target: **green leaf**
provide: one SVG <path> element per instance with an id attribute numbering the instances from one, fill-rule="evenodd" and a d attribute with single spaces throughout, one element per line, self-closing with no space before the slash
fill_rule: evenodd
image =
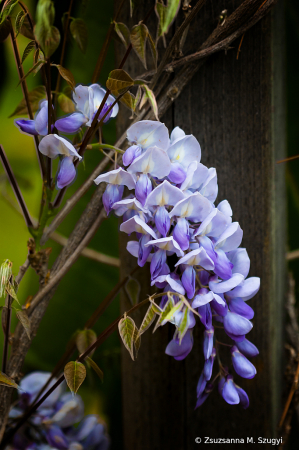
<path id="1" fill-rule="evenodd" d="M 126 48 L 129 46 L 130 42 L 130 31 L 126 25 L 122 23 L 118 23 L 114 22 L 115 26 L 115 31 Z"/>
<path id="2" fill-rule="evenodd" d="M 12 263 L 10 260 L 6 259 L 7 260 L 4 260 L 0 267 L 0 297 L 2 297 L 5 295 L 6 291 L 6 287 L 12 275 Z"/>
<path id="3" fill-rule="evenodd" d="M 139 300 L 139 297 L 141 289 L 140 283 L 135 279 L 131 277 L 130 277 L 125 286 L 125 289 L 128 295 L 133 306 L 137 304 Z"/>
<path id="4" fill-rule="evenodd" d="M 110 72 L 108 79 L 106 83 L 107 88 L 111 90 L 112 91 L 120 91 L 134 85 L 134 81 L 130 76 L 128 73 L 121 69 L 117 69 Z"/>
<path id="5" fill-rule="evenodd" d="M 96 373 L 102 382 L 104 381 L 104 374 L 103 372 L 95 362 L 89 357 L 85 358 Z"/>
<path id="6" fill-rule="evenodd" d="M 20 28 L 19 32 L 28 39 L 33 40 L 35 39 L 35 37 L 30 25 L 29 19 L 28 19 L 27 15 L 26 15 L 22 24 Z"/>
<path id="7" fill-rule="evenodd" d="M 6 40 L 10 33 L 10 24 L 8 20 L 5 20 L 0 26 L 0 42 L 4 42 Z"/>
<path id="8" fill-rule="evenodd" d="M 170 26 L 174 20 L 179 10 L 180 2 L 180 0 L 168 0 L 167 5 L 167 6 L 162 3 L 157 2 L 155 8 L 159 20 L 158 31 L 158 38 L 168 32 Z"/>
<path id="9" fill-rule="evenodd" d="M 70 31 L 80 50 L 84 53 L 86 52 L 88 40 L 88 31 L 84 20 L 82 19 L 73 19 L 70 25 Z"/>
<path id="10" fill-rule="evenodd" d="M 156 119 L 157 120 L 159 121 L 158 114 L 158 108 L 155 96 L 153 92 L 148 86 L 144 84 L 142 87 L 144 91 L 144 96 L 140 104 L 140 109 L 142 108 L 148 98 L 150 105 L 152 109 Z"/>
<path id="11" fill-rule="evenodd" d="M 162 325 L 163 325 L 167 322 L 164 322 L 165 318 L 168 314 L 173 308 L 174 304 L 173 298 L 170 296 L 169 296 L 168 300 L 163 309 L 153 331 L 153 334 L 156 330 L 156 329 Z"/>
<path id="12" fill-rule="evenodd" d="M 136 326 L 134 320 L 127 316 L 120 320 L 118 325 L 120 336 L 125 346 L 129 352 L 132 359 L 133 361 L 134 359 L 134 354 L 133 350 L 134 340 L 135 330 Z"/>
<path id="13" fill-rule="evenodd" d="M 140 23 L 132 28 L 130 36 L 132 46 L 135 52 L 140 59 L 143 64 L 145 68 L 147 68 L 146 59 L 146 42 L 148 35 L 148 30 L 146 26 L 142 23 L 140 21 Z"/>
<path id="14" fill-rule="evenodd" d="M 7 294 L 11 296 L 14 300 L 16 300 L 19 305 L 20 305 L 20 303 L 17 297 L 15 289 L 12 284 L 8 281 L 6 284 L 6 287 L 5 287 Z"/>
<path id="15" fill-rule="evenodd" d="M 46 58 L 48 58 L 55 52 L 58 47 L 60 43 L 60 34 L 59 30 L 56 27 L 52 26 L 51 31 L 47 36 L 43 44 L 42 48 Z"/>
<path id="16" fill-rule="evenodd" d="M 56 64 L 50 64 L 53 66 L 57 67 L 58 70 L 61 76 L 68 84 L 73 91 L 74 91 L 76 84 L 74 77 L 71 71 L 67 69 L 60 65 Z"/>
<path id="17" fill-rule="evenodd" d="M 178 326 L 179 336 L 179 344 L 181 344 L 182 340 L 186 333 L 188 329 L 189 323 L 189 309 L 187 308 L 185 308 L 183 315 L 180 322 Z"/>
<path id="18" fill-rule="evenodd" d="M 44 60 L 39 60 L 34 65 L 24 76 L 19 82 L 17 86 L 19 86 L 23 80 L 27 78 L 27 76 L 33 72 L 37 73 L 37 71 L 47 62 Z"/>
<path id="19" fill-rule="evenodd" d="M 21 28 L 22 28 L 23 23 L 26 17 L 26 14 L 24 10 L 22 10 L 17 14 L 15 22 L 16 33 L 16 37 L 17 37 L 19 33 Z"/>
<path id="20" fill-rule="evenodd" d="M 16 313 L 16 315 L 18 319 L 24 328 L 26 333 L 28 337 L 28 339 L 30 339 L 31 329 L 30 321 L 28 316 L 26 310 L 17 310 Z"/>
<path id="21" fill-rule="evenodd" d="M 58 100 L 59 107 L 60 107 L 63 112 L 69 114 L 75 112 L 75 105 L 74 103 L 69 97 L 62 93 L 60 93 L 57 100 Z"/>
<path id="22" fill-rule="evenodd" d="M 7 375 L 2 372 L 0 372 L 0 385 L 2 385 L 19 389 L 19 387 L 12 378 L 8 377 Z"/>
<path id="23" fill-rule="evenodd" d="M 97 336 L 95 332 L 91 329 L 87 329 L 79 332 L 76 337 L 76 345 L 80 354 L 84 353 L 97 339 Z M 90 354 L 91 357 L 94 352 L 94 349 Z"/>
<path id="24" fill-rule="evenodd" d="M 154 62 L 155 67 L 157 70 L 157 63 L 158 55 L 156 45 L 149 32 L 148 30 L 148 41 L 150 45 L 150 48 Z"/>
<path id="25" fill-rule="evenodd" d="M 181 310 L 184 304 L 183 300 L 181 300 L 175 305 L 174 305 L 172 309 L 167 313 L 163 319 L 164 324 L 165 323 L 173 320 L 173 317 L 175 313 Z"/>
<path id="26" fill-rule="evenodd" d="M 135 327 L 134 332 L 134 336 L 133 336 L 135 351 L 136 355 L 136 359 L 137 359 L 139 348 L 140 350 L 141 342 L 141 336 L 137 327 Z"/>
<path id="27" fill-rule="evenodd" d="M 15 6 L 17 5 L 18 1 L 19 0 L 10 0 L 6 2 L 6 4 L 3 9 L 0 15 L 0 24 L 2 24 L 5 20 L 11 13 Z"/>
<path id="28" fill-rule="evenodd" d="M 151 325 L 154 321 L 157 313 L 156 312 L 156 308 L 151 304 L 148 309 L 144 317 L 141 325 L 139 330 L 139 334 L 142 335 Z"/>
<path id="29" fill-rule="evenodd" d="M 34 47 L 35 49 L 35 41 L 33 40 L 29 42 L 25 49 L 23 53 L 22 59 L 21 63 L 22 61 L 22 65 L 23 63 L 27 57 L 33 49 Z"/>
<path id="30" fill-rule="evenodd" d="M 64 369 L 64 376 L 67 384 L 72 393 L 76 394 L 79 388 L 83 382 L 86 376 L 86 370 L 85 365 L 81 363 L 76 361 L 72 361 L 67 364 L 66 365 Z"/>

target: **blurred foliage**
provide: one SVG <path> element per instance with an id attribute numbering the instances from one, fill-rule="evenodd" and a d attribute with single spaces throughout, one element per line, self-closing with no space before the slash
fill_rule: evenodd
<path id="1" fill-rule="evenodd" d="M 119 275 L 117 269 L 80 257 L 63 280 L 51 302 L 27 356 L 24 371 L 41 370 L 51 371 L 64 351 L 67 342 L 76 329 L 82 329 L 84 323 L 118 280 Z M 14 125 L 15 118 L 7 118 L 22 99 L 21 86 L 16 87 L 19 82 L 9 37 L 0 47 L 1 70 L 0 75 L 0 117 L 1 121 L 0 140 L 7 154 L 32 216 L 37 218 L 41 193 L 41 179 L 32 138 L 20 133 Z M 104 384 L 101 383 L 95 374 L 88 370 L 87 379 L 80 389 L 80 393 L 85 401 L 86 413 L 99 413 L 107 421 L 114 448 L 120 448 L 121 430 L 120 350 L 118 335 L 114 333 L 101 348 L 97 350 L 93 358 L 104 373 Z M 106 2 L 104 8 L 99 8 L 97 0 L 90 0 L 85 7 L 83 2 L 74 2 L 75 6 L 72 12 L 72 17 L 85 19 L 88 31 L 88 44 L 84 55 L 70 36 L 67 43 L 67 53 L 64 66 L 72 71 L 77 84 L 89 84 L 93 73 L 97 58 L 113 15 L 113 2 Z M 1 237 L 0 254 L 0 261 L 9 258 L 13 263 L 13 273 L 17 274 L 20 265 L 24 263 L 27 253 L 27 241 L 30 236 L 20 215 L 15 208 L 15 200 L 7 179 L 1 166 L 0 171 L 0 207 L 1 211 L 0 232 Z M 117 219 L 112 218 L 104 222 L 90 244 L 91 248 L 112 256 L 118 256 Z M 68 189 L 66 199 L 70 197 L 83 182 L 102 158 L 100 151 L 86 152 L 84 164 L 80 164 L 76 182 Z M 91 188 L 58 229 L 64 236 L 68 236 L 85 208 L 95 188 Z M 37 291 L 38 287 L 36 274 L 30 268 L 20 286 L 18 295 L 22 303 Z M 108 309 L 94 329 L 98 333 L 111 323 L 119 313 L 119 303 L 117 298 Z M 54 23 L 63 37 L 63 31 L 61 18 L 69 6 L 69 0 L 55 1 L 56 14 Z M 104 85 L 109 72 L 114 68 L 113 43 L 109 50 L 99 82 Z M 104 139 L 112 145 L 115 140 L 115 122 L 111 121 L 103 130 Z M 45 247 L 52 247 L 50 266 L 54 262 L 62 247 L 52 241 L 48 241 Z M 27 79 L 29 91 L 41 84 L 40 72 L 34 78 L 31 74 Z M 21 55 L 30 40 L 19 34 L 18 41 Z M 25 73 L 33 66 L 33 51 L 24 62 Z M 59 63 L 61 44 L 51 58 L 52 63 Z M 52 89 L 55 90 L 57 72 L 53 67 L 52 74 Z M 35 11 L 36 1 L 25 1 L 31 12 Z M 0 348 L 4 344 L 0 332 Z M 66 82 L 62 81 L 61 88 L 65 88 Z M 19 12 L 17 7 L 14 16 Z"/>

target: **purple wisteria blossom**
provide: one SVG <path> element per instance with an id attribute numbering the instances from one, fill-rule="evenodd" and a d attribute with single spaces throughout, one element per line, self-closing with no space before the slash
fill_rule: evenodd
<path id="1" fill-rule="evenodd" d="M 78 85 L 75 89 L 73 96 L 74 104 L 75 102 L 76 111 L 70 115 L 57 119 L 54 126 L 60 131 L 67 134 L 72 134 L 78 132 L 82 126 L 90 127 L 95 115 L 105 96 L 106 90 L 97 84 L 93 84 L 89 86 Z M 99 116 L 98 120 L 100 121 L 108 111 L 110 106 L 115 102 L 115 98 L 111 95 L 109 95 Z M 104 120 L 105 124 L 110 118 L 114 118 L 118 113 L 119 108 L 117 102 L 108 113 Z"/>
<path id="2" fill-rule="evenodd" d="M 110 446 L 109 438 L 107 434 L 105 425 L 97 415 L 93 414 L 84 416 L 84 404 L 78 393 L 75 397 L 71 392 L 64 392 L 64 386 L 60 385 L 46 400 L 37 410 L 28 422 L 25 423 L 15 435 L 12 443 L 9 448 L 12 450 L 24 450 L 28 449 L 39 450 L 50 450 L 54 449 L 63 450 L 108 450 Z M 9 413 L 9 421 L 12 422 L 22 416 L 27 409 L 34 401 L 40 390 L 49 378 L 51 374 L 47 372 L 33 372 L 22 379 L 20 383 L 19 398 L 14 404 Z M 49 387 L 53 386 L 57 380 L 55 378 L 50 382 Z"/>
<path id="3" fill-rule="evenodd" d="M 170 321 L 175 327 L 175 334 L 165 350 L 166 354 L 178 360 L 186 358 L 193 348 L 193 329 L 196 324 L 204 327 L 202 349 L 205 361 L 197 386 L 197 408 L 207 399 L 217 382 L 220 395 L 229 404 L 239 404 L 244 408 L 248 408 L 249 402 L 246 392 L 234 382 L 232 370 L 244 378 L 253 378 L 257 371 L 248 358 L 258 355 L 258 349 L 246 338 L 252 327 L 253 309 L 246 303 L 259 291 L 260 281 L 257 277 L 248 277 L 250 262 L 246 249 L 241 247 L 243 232 L 238 222 L 232 222 L 232 210 L 227 200 L 214 204 L 218 194 L 217 174 L 215 168 L 208 168 L 201 163 L 201 148 L 195 137 L 187 134 L 177 126 L 170 135 L 165 125 L 159 122 L 146 120 L 135 123 L 127 130 L 127 137 L 130 145 L 123 155 L 123 164 L 127 169 L 118 168 L 100 176 L 95 180 L 96 184 L 106 181 L 107 185 L 103 200 L 107 213 L 113 211 L 124 219 L 119 229 L 132 237 L 127 246 L 128 251 L 137 258 L 139 267 L 150 262 L 151 283 L 166 294 L 160 299 L 161 326 Z M 228 352 L 232 363 L 230 368 L 221 365 L 221 351 Z M 122 200 L 124 186 L 130 190 L 130 195 Z M 169 318 L 163 321 L 163 314 Z"/>

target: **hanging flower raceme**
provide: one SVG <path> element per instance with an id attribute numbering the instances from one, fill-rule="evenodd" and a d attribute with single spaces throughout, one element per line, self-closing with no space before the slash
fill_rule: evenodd
<path id="1" fill-rule="evenodd" d="M 96 184 L 107 182 L 103 201 L 107 214 L 113 211 L 124 219 L 119 229 L 129 235 L 135 234 L 137 240 L 128 241 L 127 249 L 137 260 L 139 266 L 143 266 L 149 261 L 152 284 L 165 291 L 160 300 L 158 326 L 170 322 L 175 326 L 175 334 L 166 349 L 166 354 L 180 360 L 186 358 L 193 348 L 193 330 L 196 325 L 203 326 L 203 352 L 205 363 L 198 382 L 196 407 L 200 406 L 209 396 L 218 380 L 218 392 L 228 404 L 240 404 L 246 409 L 249 404 L 248 395 L 233 380 L 232 369 L 242 378 L 253 378 L 257 371 L 248 358 L 258 355 L 258 349 L 246 338 L 252 327 L 253 309 L 246 303 L 259 291 L 260 281 L 257 277 L 248 277 L 250 262 L 246 249 L 240 248 L 243 232 L 238 222 L 232 222 L 232 210 L 227 200 L 214 205 L 218 192 L 217 176 L 215 168 L 208 168 L 201 163 L 201 148 L 195 137 L 187 134 L 177 126 L 170 135 L 164 124 L 153 121 L 140 121 L 131 126 L 126 133 L 130 146 L 123 155 L 123 163 L 127 170 L 120 168 L 101 175 L 95 180 Z M 232 361 L 231 368 L 224 367 L 221 362 L 221 351 L 227 351 Z M 130 191 L 129 197 L 122 199 L 125 185 Z M 218 338 L 220 324 L 222 336 Z"/>
<path id="2" fill-rule="evenodd" d="M 49 450 L 53 449 L 64 450 L 70 449 L 77 450 L 108 450 L 110 445 L 105 426 L 98 416 L 93 414 L 84 416 L 84 404 L 78 393 L 75 397 L 71 392 L 65 392 L 61 384 L 42 404 L 37 410 L 31 418 L 15 435 L 12 443 L 10 447 L 13 450 L 25 450 L 31 448 L 38 450 Z M 22 379 L 20 383 L 19 398 L 10 411 L 9 416 L 9 422 L 13 422 L 22 417 L 29 407 L 35 400 L 38 394 L 49 378 L 52 374 L 45 372 L 33 372 Z M 57 380 L 55 378 L 49 383 L 49 388 L 53 386 Z"/>
<path id="3" fill-rule="evenodd" d="M 73 94 L 73 98 L 77 111 L 65 117 L 58 119 L 55 123 L 55 127 L 60 131 L 64 133 L 71 134 L 76 133 L 84 125 L 90 127 L 94 117 L 102 102 L 106 94 L 106 90 L 101 87 L 97 84 L 93 84 L 90 86 L 85 86 L 79 85 L 75 88 L 75 92 Z M 109 111 L 109 108 L 115 103 L 115 98 L 111 95 L 109 95 L 98 118 L 98 122 L 108 113 L 104 119 L 105 124 L 110 118 L 114 118 L 118 113 L 119 108 L 117 102 Z"/>

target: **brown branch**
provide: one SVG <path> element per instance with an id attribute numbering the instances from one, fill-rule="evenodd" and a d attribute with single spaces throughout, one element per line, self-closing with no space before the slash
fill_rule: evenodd
<path id="1" fill-rule="evenodd" d="M 8 354 L 9 340 L 10 334 L 11 314 L 11 305 L 13 300 L 11 296 L 7 294 L 6 304 L 6 306 L 7 307 L 3 308 L 3 315 L 5 310 L 6 311 L 5 316 L 6 314 L 5 321 L 5 332 L 3 349 L 2 366 L 2 373 L 6 373 Z M 10 277 L 10 282 L 12 282 L 12 277 Z"/>
<path id="2" fill-rule="evenodd" d="M 160 76 L 163 71 L 167 61 L 171 55 L 177 43 L 181 38 L 184 32 L 191 22 L 196 16 L 197 14 L 204 5 L 207 0 L 199 0 L 193 8 L 191 12 L 187 16 L 184 21 L 181 25 L 176 31 L 174 35 L 166 49 L 164 53 L 161 61 L 155 74 L 150 84 L 151 89 L 155 89 L 154 88 Z"/>
<path id="3" fill-rule="evenodd" d="M 23 68 L 17 43 L 16 38 L 12 24 L 10 18 L 8 18 L 10 25 L 10 34 L 14 55 L 18 72 L 19 78 L 21 80 L 21 85 L 24 98 L 29 118 L 32 120 L 34 119 L 29 99 L 29 94 L 27 85 Z M 39 141 L 37 136 L 33 136 L 41 173 L 43 179 L 45 179 L 46 172 L 44 159 L 38 149 Z"/>
<path id="4" fill-rule="evenodd" d="M 292 400 L 295 393 L 298 388 L 299 376 L 299 361 L 297 367 L 295 374 L 292 386 L 290 391 L 286 402 L 284 408 L 279 424 L 278 428 L 280 429 L 283 425 L 290 406 Z"/>
<path id="5" fill-rule="evenodd" d="M 98 228 L 101 223 L 105 217 L 105 211 L 102 210 L 102 212 L 97 218 L 93 224 L 89 229 L 85 236 L 69 258 L 63 266 L 54 276 L 50 278 L 48 282 L 39 292 L 33 299 L 30 306 L 29 314 L 34 310 L 46 294 L 50 292 L 53 287 L 62 279 L 74 263 L 78 258 L 84 248 L 94 235 Z"/>
<path id="6" fill-rule="evenodd" d="M 33 228 L 33 224 L 27 207 L 17 182 L 10 165 L 4 150 L 2 146 L 0 144 L 0 157 L 1 161 L 6 173 L 19 205 L 23 215 L 25 221 L 28 228 Z"/>

